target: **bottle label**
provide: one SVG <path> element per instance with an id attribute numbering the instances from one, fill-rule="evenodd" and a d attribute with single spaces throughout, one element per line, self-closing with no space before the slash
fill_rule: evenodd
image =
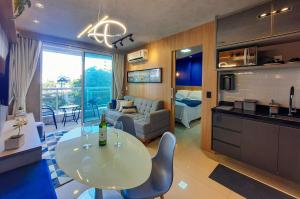
<path id="1" fill-rule="evenodd" d="M 99 141 L 102 142 L 104 141 L 105 143 L 107 139 L 107 128 L 100 128 L 99 131 Z"/>

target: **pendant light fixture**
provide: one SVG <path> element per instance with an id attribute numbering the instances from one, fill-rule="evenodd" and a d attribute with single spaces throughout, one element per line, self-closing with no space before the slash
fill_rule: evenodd
<path id="1" fill-rule="evenodd" d="M 99 4 L 98 20 L 99 21 L 94 24 L 90 24 L 83 29 L 77 36 L 78 39 L 85 35 L 92 39 L 101 44 L 104 43 L 107 47 L 112 48 L 113 48 L 114 44 L 113 44 L 112 40 L 117 37 L 122 37 L 127 34 L 127 29 L 125 25 L 121 22 L 113 19 L 110 19 L 108 15 L 106 15 L 100 19 L 101 7 L 102 5 L 100 1 Z M 119 31 L 118 33 L 112 33 L 112 28 Z"/>

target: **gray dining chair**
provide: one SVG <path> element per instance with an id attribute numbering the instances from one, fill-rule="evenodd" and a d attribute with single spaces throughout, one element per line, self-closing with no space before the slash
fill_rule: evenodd
<path id="1" fill-rule="evenodd" d="M 136 134 L 134 125 L 134 121 L 131 117 L 123 115 L 124 116 L 121 116 L 116 120 L 122 122 L 123 126 L 123 131 L 124 131 L 136 137 Z"/>
<path id="2" fill-rule="evenodd" d="M 122 196 L 126 199 L 153 199 L 157 197 L 164 198 L 164 194 L 168 192 L 172 184 L 173 180 L 173 167 L 174 151 L 176 143 L 176 139 L 174 135 L 169 132 L 165 132 L 160 141 L 158 151 L 156 155 L 152 159 L 152 170 L 150 176 L 146 182 L 139 186 L 135 188 L 130 189 L 121 191 Z"/>

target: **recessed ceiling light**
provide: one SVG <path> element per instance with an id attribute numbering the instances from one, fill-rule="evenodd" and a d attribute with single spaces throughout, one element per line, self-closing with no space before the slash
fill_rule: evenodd
<path id="1" fill-rule="evenodd" d="M 40 22 L 40 21 L 36 19 L 32 21 L 34 22 L 32 23 L 39 24 Z"/>
<path id="2" fill-rule="evenodd" d="M 35 7 L 40 8 L 44 8 L 44 5 L 42 3 L 38 2 L 36 4 L 35 2 Z"/>
<path id="3" fill-rule="evenodd" d="M 191 52 L 191 49 L 182 49 L 181 51 L 182 53 L 186 53 Z"/>
<path id="4" fill-rule="evenodd" d="M 262 18 L 267 16 L 267 13 L 262 13 L 264 14 L 259 15 L 259 18 Z"/>
<path id="5" fill-rule="evenodd" d="M 285 7 L 283 8 L 279 11 L 284 12 L 289 11 L 291 9 L 289 7 Z"/>
<path id="6" fill-rule="evenodd" d="M 73 195 L 75 195 L 79 193 L 79 190 L 77 189 L 73 191 Z"/>
<path id="7" fill-rule="evenodd" d="M 188 185 L 185 181 L 180 181 L 178 184 L 179 187 L 184 190 L 185 189 L 189 186 Z"/>

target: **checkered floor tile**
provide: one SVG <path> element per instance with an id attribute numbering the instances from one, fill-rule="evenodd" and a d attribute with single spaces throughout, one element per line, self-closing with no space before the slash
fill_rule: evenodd
<path id="1" fill-rule="evenodd" d="M 58 141 L 67 131 L 58 131 L 54 132 L 48 133 L 44 141 L 43 140 L 42 151 L 42 157 L 47 160 L 48 165 L 51 175 L 52 182 L 54 187 L 57 188 L 73 180 L 73 179 L 67 176 L 58 166 L 56 162 L 55 155 L 55 148 Z"/>

